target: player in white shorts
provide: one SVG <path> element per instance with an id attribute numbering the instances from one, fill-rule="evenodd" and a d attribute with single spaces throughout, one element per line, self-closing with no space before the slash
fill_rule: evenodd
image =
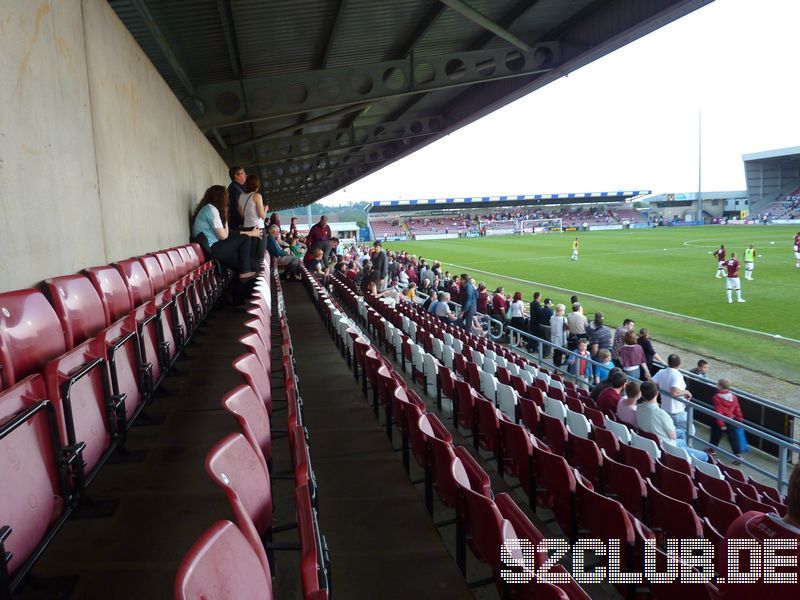
<path id="1" fill-rule="evenodd" d="M 746 302 L 741 296 L 741 291 L 739 275 L 739 263 L 736 259 L 736 253 L 733 252 L 730 259 L 725 262 L 725 267 L 727 272 L 726 281 L 726 286 L 728 302 L 732 304 L 732 291 L 736 291 L 737 302 L 743 303 Z"/>
<path id="2" fill-rule="evenodd" d="M 757 255 L 757 252 L 753 245 L 751 243 L 744 253 L 745 271 L 745 279 L 753 281 L 754 260 Z"/>
<path id="3" fill-rule="evenodd" d="M 722 278 L 724 274 L 724 268 L 726 256 L 726 250 L 723 243 L 721 244 L 719 249 L 712 253 L 715 258 L 716 258 L 718 265 L 717 267 L 716 278 Z"/>
<path id="4" fill-rule="evenodd" d="M 579 247 L 579 238 L 576 237 L 574 241 L 572 243 L 572 253 L 571 258 L 570 260 L 574 261 L 578 261 Z"/>

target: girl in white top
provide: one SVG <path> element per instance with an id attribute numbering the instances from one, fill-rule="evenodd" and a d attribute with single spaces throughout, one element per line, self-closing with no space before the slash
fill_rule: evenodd
<path id="1" fill-rule="evenodd" d="M 564 315 L 565 309 L 565 304 L 557 304 L 555 313 L 551 318 L 550 322 L 551 332 L 551 342 L 555 347 L 553 353 L 553 361 L 555 366 L 561 366 L 564 355 L 560 348 L 566 347 L 568 330 L 567 320 Z"/>
<path id="2" fill-rule="evenodd" d="M 238 204 L 238 209 L 243 218 L 242 231 L 260 231 L 262 236 L 251 238 L 251 258 L 254 265 L 259 265 L 263 260 L 266 250 L 266 238 L 263 234 L 265 217 L 268 207 L 264 204 L 260 189 L 260 177 L 255 174 L 247 175 L 245 183 L 245 192 L 239 195 Z"/>
<path id="3" fill-rule="evenodd" d="M 250 174 L 245 181 L 245 192 L 239 195 L 238 204 L 238 209 L 240 214 L 243 218 L 243 229 L 249 229 L 255 228 L 264 229 L 264 221 L 267 210 L 260 193 L 260 180 L 259 176 L 255 174 Z"/>

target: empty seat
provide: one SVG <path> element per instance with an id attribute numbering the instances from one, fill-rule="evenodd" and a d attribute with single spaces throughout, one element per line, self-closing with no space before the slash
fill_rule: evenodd
<path id="1" fill-rule="evenodd" d="M 733 503 L 735 498 L 734 491 L 731 485 L 727 480 L 714 477 L 697 468 L 694 472 L 695 481 L 698 485 L 702 484 L 704 488 L 709 494 L 727 502 Z"/>
<path id="2" fill-rule="evenodd" d="M 499 422 L 501 441 L 500 447 L 502 451 L 501 460 L 497 460 L 501 475 L 506 472 L 518 478 L 523 489 L 532 500 L 534 495 L 532 470 L 533 466 L 532 453 L 532 442 L 529 433 L 525 427 L 502 418 Z"/>
<path id="3" fill-rule="evenodd" d="M 149 279 L 154 292 L 154 293 L 158 293 L 166 289 L 171 282 L 167 282 L 161 266 L 155 255 L 147 255 L 137 258 L 142 265 Z"/>
<path id="4" fill-rule="evenodd" d="M 177 279 L 177 275 L 174 266 L 167 253 L 163 251 L 152 254 L 154 255 L 160 266 L 165 280 L 165 286 L 172 284 Z"/>
<path id="5" fill-rule="evenodd" d="M 133 304 L 136 308 L 154 297 L 152 285 L 146 271 L 140 262 L 135 259 L 126 259 L 115 264 L 116 268 L 118 269 L 130 291 Z"/>
<path id="6" fill-rule="evenodd" d="M 184 557 L 179 567 L 176 579 L 174 592 L 176 600 L 196 600 L 201 597 L 218 600 L 272 600 L 272 577 L 265 562 L 260 559 L 258 548 L 253 546 L 239 529 L 229 521 L 218 521 L 197 540 Z"/>
<path id="7" fill-rule="evenodd" d="M 606 416 L 605 418 L 604 427 L 615 434 L 622 444 L 631 444 L 631 432 L 627 425 L 612 420 Z"/>
<path id="8" fill-rule="evenodd" d="M 50 536 L 62 525 L 72 508 L 66 478 L 60 471 L 61 446 L 58 439 L 52 404 L 47 400 L 44 381 L 41 375 L 31 375 L 0 394 L 0 446 L 4 458 L 0 462 L 0 531 L 9 526 L 8 536 L 4 541 L 4 549 L 11 554 L 7 567 L 11 578 L 11 589 L 15 589 L 38 556 Z M 0 596 L 4 595 L 4 580 L 0 575 Z M 0 563 L 8 559 L 0 555 Z"/>
<path id="9" fill-rule="evenodd" d="M 567 430 L 563 420 L 551 416 L 545 413 L 541 413 L 540 417 L 542 432 L 545 441 L 550 447 L 554 453 L 564 456 L 566 455 L 566 447 L 568 436 Z"/>
<path id="10" fill-rule="evenodd" d="M 302 588 L 305 600 L 327 598 L 327 593 L 330 587 L 329 574 L 329 560 L 326 540 L 321 534 L 315 510 L 312 505 L 311 496 L 307 485 L 302 485 L 295 488 L 295 502 L 301 555 L 300 566 L 300 575 Z"/>
<path id="11" fill-rule="evenodd" d="M 652 476 L 655 472 L 655 462 L 647 451 L 625 444 L 621 444 L 619 456 L 621 462 L 629 466 L 636 468 L 643 477 L 648 478 Z"/>
<path id="12" fill-rule="evenodd" d="M 640 518 L 644 516 L 644 505 L 648 495 L 645 481 L 639 472 L 634 468 L 616 461 L 607 456 L 603 449 L 603 480 L 605 491 L 607 495 L 620 501 L 631 513 Z"/>
<path id="13" fill-rule="evenodd" d="M 240 373 L 245 382 L 253 388 L 259 398 L 264 404 L 268 414 L 272 415 L 272 403 L 271 386 L 268 374 L 264 370 L 263 366 L 257 355 L 252 352 L 248 352 L 236 358 L 233 362 L 233 368 Z M 254 343 L 253 338 L 257 338 L 257 335 L 251 334 L 241 339 L 247 338 Z"/>
<path id="14" fill-rule="evenodd" d="M 214 482 L 225 492 L 239 527 L 244 532 L 253 534 L 256 539 L 264 540 L 271 532 L 273 521 L 273 507 L 270 480 L 267 472 L 252 445 L 241 433 L 235 433 L 225 437 L 210 450 L 206 459 L 206 471 Z"/>
<path id="15" fill-rule="evenodd" d="M 546 414 L 564 421 L 566 420 L 567 412 L 567 407 L 562 401 L 554 399 L 548 396 L 546 396 L 544 400 L 544 409 Z"/>
<path id="16" fill-rule="evenodd" d="M 709 520 L 709 521 L 717 531 L 724 533 L 735 519 L 742 514 L 742 510 L 735 504 L 722 499 L 708 492 L 702 483 L 698 483 L 697 488 L 697 505 L 698 513 Z"/>
<path id="17" fill-rule="evenodd" d="M 568 431 L 569 452 L 571 459 L 571 464 L 579 470 L 582 475 L 597 487 L 599 487 L 601 476 L 603 460 L 599 448 L 593 440 L 578 436 Z"/>
<path id="18" fill-rule="evenodd" d="M 550 503 L 548 507 L 552 509 L 558 523 L 562 530 L 570 539 L 574 540 L 577 534 L 577 524 L 575 508 L 575 498 L 576 484 L 572 469 L 563 457 L 540 449 L 534 445 L 533 452 L 536 472 L 537 484 L 546 490 Z"/>
<path id="19" fill-rule="evenodd" d="M 636 448 L 646 451 L 654 461 L 659 459 L 661 455 L 661 451 L 658 444 L 653 440 L 640 435 L 633 431 L 630 434 L 631 438 L 630 445 Z"/>
<path id="20" fill-rule="evenodd" d="M 575 435 L 587 439 L 589 439 L 591 432 L 591 425 L 590 423 L 583 414 L 568 409 L 566 421 L 568 429 Z"/>
<path id="21" fill-rule="evenodd" d="M 603 428 L 595 426 L 592 431 L 592 438 L 600 449 L 605 451 L 608 456 L 616 460 L 618 458 L 620 445 L 618 437 L 611 431 Z"/>
<path id="22" fill-rule="evenodd" d="M 111 266 L 100 266 L 84 269 L 85 273 L 97 291 L 101 301 L 107 322 L 112 323 L 128 315 L 133 309 L 133 303 L 130 290 L 125 282 L 121 273 L 115 268 Z"/>
<path id="23" fill-rule="evenodd" d="M 64 334 L 58 317 L 50 304 L 42 293 L 33 289 L 24 289 L 0 294 L 0 372 L 0 389 L 8 388 L 29 375 L 42 371 L 47 362 L 63 353 L 66 348 Z"/>
<path id="24" fill-rule="evenodd" d="M 703 537 L 702 525 L 692 505 L 676 499 L 656 489 L 648 479 L 644 482 L 647 488 L 647 524 L 655 531 L 660 533 L 659 540 L 666 538 L 677 538 L 686 539 Z"/>
<path id="25" fill-rule="evenodd" d="M 693 481 L 688 475 L 665 466 L 659 461 L 655 462 L 656 472 L 656 480 L 658 488 L 679 500 L 689 503 L 694 503 L 697 498 L 697 491 Z"/>
<path id="26" fill-rule="evenodd" d="M 66 349 L 70 349 L 92 337 L 110 324 L 106 320 L 101 300 L 96 290 L 89 279 L 83 275 L 69 275 L 47 279 L 45 283 L 53 306 L 63 329 Z"/>
<path id="27" fill-rule="evenodd" d="M 714 478 L 722 480 L 724 478 L 720 469 L 716 465 L 709 462 L 704 462 L 692 456 L 692 463 L 696 470 L 706 474 Z"/>
<path id="28" fill-rule="evenodd" d="M 269 415 L 263 402 L 249 385 L 240 385 L 225 395 L 222 401 L 223 406 L 236 420 L 242 432 L 253 447 L 259 449 L 264 467 L 269 470 L 272 458 L 272 440 Z"/>

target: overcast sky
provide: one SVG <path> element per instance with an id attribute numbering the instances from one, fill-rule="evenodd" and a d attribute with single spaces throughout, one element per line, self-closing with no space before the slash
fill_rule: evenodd
<path id="1" fill-rule="evenodd" d="M 741 155 L 747 153 L 800 145 L 800 76 L 796 67 L 800 49 L 800 0 L 716 0 L 715 2 L 467 126 L 441 140 L 322 200 L 326 204 L 393 199 L 650 189 L 656 193 L 698 190 L 698 111 L 702 109 L 702 187 L 704 191 L 745 190 Z"/>

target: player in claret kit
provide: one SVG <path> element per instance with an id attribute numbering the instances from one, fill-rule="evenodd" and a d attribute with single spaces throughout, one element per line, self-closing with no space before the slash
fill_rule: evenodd
<path id="1" fill-rule="evenodd" d="M 716 272 L 716 278 L 721 278 L 724 274 L 724 265 L 726 257 L 726 251 L 724 245 L 725 244 L 721 244 L 719 249 L 712 253 L 716 259 L 718 264 L 717 274 Z"/>
<path id="2" fill-rule="evenodd" d="M 800 231 L 794 236 L 794 250 L 796 262 L 796 267 L 800 269 Z"/>
<path id="3" fill-rule="evenodd" d="M 732 304 L 732 291 L 736 291 L 737 302 L 742 303 L 746 302 L 741 296 L 741 292 L 739 274 L 739 262 L 736 258 L 736 253 L 732 252 L 729 260 L 725 261 L 724 266 L 727 272 L 726 275 L 726 286 L 728 302 Z"/>
<path id="4" fill-rule="evenodd" d="M 757 252 L 751 243 L 744 253 L 745 271 L 745 279 L 751 281 L 753 280 L 754 260 L 757 255 Z"/>

